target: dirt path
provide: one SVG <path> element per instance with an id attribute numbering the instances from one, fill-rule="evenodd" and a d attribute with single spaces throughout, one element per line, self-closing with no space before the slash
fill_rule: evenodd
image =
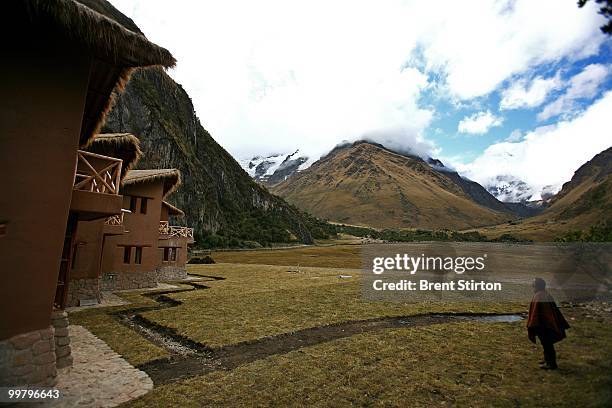
<path id="1" fill-rule="evenodd" d="M 171 356 L 151 361 L 137 367 L 149 375 L 156 385 L 174 381 L 219 370 L 230 370 L 244 364 L 274 355 L 283 354 L 306 347 L 362 333 L 392 328 L 415 327 L 469 320 L 481 322 L 514 322 L 524 318 L 516 314 L 482 314 L 464 313 L 430 314 L 395 317 L 387 317 L 364 320 L 350 321 L 324 326 L 310 328 L 247 342 L 243 342 L 213 349 L 179 334 L 174 330 L 157 324 L 142 317 L 141 313 L 179 306 L 182 303 L 166 295 L 170 294 L 211 288 L 200 282 L 225 280 L 225 278 L 210 276 L 201 276 L 207 280 L 184 282 L 193 288 L 143 294 L 156 301 L 157 305 L 130 309 L 114 314 L 120 321 L 152 342 L 168 351 Z"/>

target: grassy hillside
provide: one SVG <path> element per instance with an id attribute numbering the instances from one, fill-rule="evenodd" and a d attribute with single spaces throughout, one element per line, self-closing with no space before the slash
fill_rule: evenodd
<path id="1" fill-rule="evenodd" d="M 459 229 L 483 225 L 497 224 L 513 217 L 508 214 L 495 211 L 478 204 L 461 187 L 442 172 L 437 172 L 422 160 L 394 153 L 379 146 L 364 142 L 334 151 L 314 164 L 308 169 L 274 186 L 272 190 L 294 205 L 319 217 L 338 222 L 382 228 L 398 228 Z"/>

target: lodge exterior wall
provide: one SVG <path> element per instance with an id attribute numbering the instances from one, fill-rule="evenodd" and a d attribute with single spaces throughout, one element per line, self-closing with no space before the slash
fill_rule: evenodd
<path id="1" fill-rule="evenodd" d="M 107 236 L 104 241 L 100 279 L 101 290 L 115 290 L 148 288 L 157 286 L 157 268 L 160 262 L 160 257 L 157 244 L 159 235 L 159 222 L 161 214 L 163 187 L 163 179 L 127 185 L 122 188 L 124 199 L 123 208 L 133 211 L 124 215 L 124 235 Z M 129 263 L 124 262 L 125 246 L 132 248 L 129 257 Z M 140 263 L 137 263 L 136 254 L 136 248 L 142 248 Z M 146 198 L 146 207 L 143 214 L 142 200 Z M 133 197 L 136 205 L 131 206 Z"/>
<path id="2" fill-rule="evenodd" d="M 3 271 L 10 275 L 0 287 L 0 341 L 12 339 L 21 333 L 40 333 L 31 335 L 35 337 L 49 328 L 72 192 L 82 118 L 88 83 L 89 70 L 92 58 L 89 54 L 53 36 L 30 38 L 26 35 L 17 43 L 7 47 L 0 69 L 0 74 L 5 80 L 0 91 L 0 97 L 3 101 L 2 118 L 0 122 L 0 174 L 6 175 L 3 180 L 4 193 L 0 195 L 0 223 L 5 224 L 6 235 L 0 237 L 0 255 Z"/>

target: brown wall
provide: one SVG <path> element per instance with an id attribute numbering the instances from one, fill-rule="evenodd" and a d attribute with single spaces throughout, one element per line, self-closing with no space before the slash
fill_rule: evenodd
<path id="1" fill-rule="evenodd" d="M 2 177 L 2 193 L 0 197 L 0 223 L 7 223 L 6 235 L 0 238 L 0 253 L 2 280 L 0 287 L 0 340 L 19 333 L 45 328 L 49 326 L 70 202 L 76 161 L 76 154 L 86 93 L 91 57 L 48 37 L 30 41 L 22 38 L 17 50 L 15 44 L 4 50 L 3 62 L 0 66 L 0 75 L 3 79 L 0 94 L 3 106 L 0 112 L 0 173 Z"/>
<path id="2" fill-rule="evenodd" d="M 169 213 L 168 208 L 166 205 L 162 205 L 161 212 L 160 221 L 168 221 L 169 219 Z"/>
<path id="3" fill-rule="evenodd" d="M 120 190 L 124 197 L 123 209 L 129 209 L 131 196 L 138 196 L 136 210 L 133 214 L 127 213 L 123 216 L 126 233 L 122 235 L 106 237 L 104 245 L 102 265 L 102 274 L 111 273 L 122 273 L 153 272 L 159 264 L 160 259 L 157 246 L 163 189 L 163 180 L 158 180 L 153 182 L 146 182 L 125 186 Z M 132 249 L 131 264 L 123 264 L 124 245 L 137 246 L 144 246 L 142 254 L 142 264 L 134 264 L 135 250 Z M 147 204 L 146 215 L 140 212 L 141 197 L 147 197 Z"/>
<path id="4" fill-rule="evenodd" d="M 187 257 L 188 239 L 182 237 L 180 238 L 164 239 L 160 239 L 158 242 L 159 266 L 163 267 L 168 266 L 185 267 L 187 261 Z M 175 261 L 170 260 L 166 261 L 163 260 L 164 251 L 164 247 L 171 247 L 178 248 L 177 256 Z"/>

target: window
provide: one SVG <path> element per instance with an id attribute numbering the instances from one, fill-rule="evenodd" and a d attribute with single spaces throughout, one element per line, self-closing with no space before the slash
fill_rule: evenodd
<path id="1" fill-rule="evenodd" d="M 137 204 L 137 197 L 132 197 L 134 196 L 130 197 L 130 203 L 129 210 L 132 212 L 130 213 L 134 213 L 136 212 Z"/>
<path id="2" fill-rule="evenodd" d="M 139 200 L 141 200 L 140 205 L 140 213 L 142 214 L 146 214 L 147 210 L 147 205 L 148 199 L 143 197 Z"/>
<path id="3" fill-rule="evenodd" d="M 175 262 L 177 259 L 178 248 L 172 247 L 165 247 L 163 252 L 163 261 L 166 262 Z"/>
<path id="4" fill-rule="evenodd" d="M 141 264 L 142 262 L 142 247 L 135 247 L 135 264 Z"/>
<path id="5" fill-rule="evenodd" d="M 125 248 L 124 246 L 124 255 L 123 260 L 124 264 L 129 264 L 131 260 L 131 248 L 130 246 L 126 246 Z"/>

